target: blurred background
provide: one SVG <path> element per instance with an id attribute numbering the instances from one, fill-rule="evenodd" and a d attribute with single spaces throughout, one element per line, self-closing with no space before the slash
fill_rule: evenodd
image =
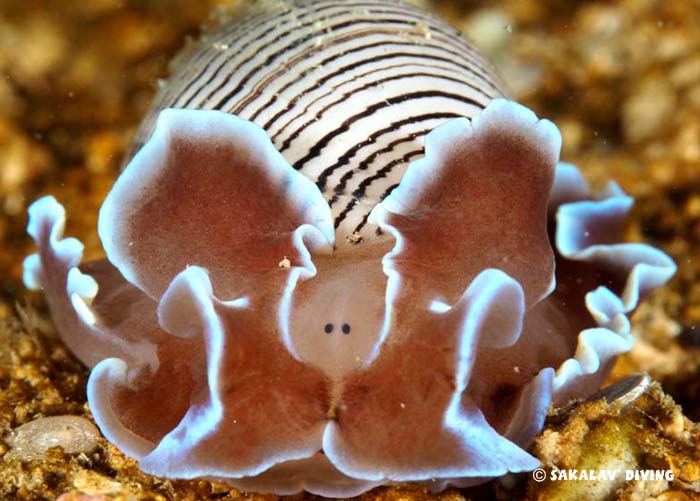
<path id="1" fill-rule="evenodd" d="M 564 139 L 562 159 L 578 164 L 595 187 L 613 179 L 638 200 L 625 234 L 628 241 L 647 241 L 669 253 L 680 266 L 677 276 L 638 310 L 633 321 L 638 344 L 616 367 L 612 381 L 635 372 L 648 371 L 680 405 L 689 418 L 700 421 L 700 0 L 620 0 L 616 1 L 528 0 L 457 1 L 423 0 L 420 5 L 447 18 L 478 45 L 494 64 L 510 91 L 510 96 L 558 124 Z M 245 2 L 219 0 L 0 0 L 0 322 L 26 314 L 28 303 L 42 308 L 41 297 L 27 293 L 21 284 L 21 260 L 34 249 L 25 233 L 27 205 L 43 194 L 53 194 L 68 210 L 67 234 L 79 237 L 86 245 L 86 259 L 102 257 L 96 231 L 97 211 L 118 172 L 126 148 L 173 56 L 205 27 L 245 6 Z M 41 316 L 45 332 L 52 331 L 45 317 Z"/>

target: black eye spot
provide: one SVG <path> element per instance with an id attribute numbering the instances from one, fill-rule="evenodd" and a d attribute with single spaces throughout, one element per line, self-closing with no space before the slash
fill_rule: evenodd
<path id="1" fill-rule="evenodd" d="M 351 328 L 349 324 L 346 323 L 342 325 L 342 332 L 345 334 L 349 334 L 351 330 Z"/>
<path id="2" fill-rule="evenodd" d="M 328 324 L 325 325 L 324 328 L 325 333 L 329 334 L 332 333 L 334 327 L 333 324 L 328 323 Z"/>

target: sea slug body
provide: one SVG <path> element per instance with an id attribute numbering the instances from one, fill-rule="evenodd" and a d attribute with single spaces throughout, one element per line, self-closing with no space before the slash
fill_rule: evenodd
<path id="1" fill-rule="evenodd" d="M 622 223 L 633 202 L 613 182 L 600 193 L 591 193 L 575 166 L 559 162 L 561 138 L 555 125 L 508 99 L 488 63 L 450 25 L 414 7 L 390 0 L 275 3 L 222 26 L 191 49 L 157 96 L 136 137 L 128 163 L 100 209 L 98 231 L 108 258 L 81 264 L 83 244 L 62 236 L 65 210 L 50 196 L 31 205 L 28 229 L 39 250 L 25 260 L 25 285 L 44 291 L 61 338 L 92 371 L 87 389 L 91 409 L 102 433 L 150 473 L 173 478 L 218 478 L 246 490 L 287 494 L 305 490 L 327 496 L 353 496 L 383 483 L 421 481 L 433 490 L 472 485 L 502 474 L 536 469 L 538 461 L 525 450 L 542 426 L 549 405 L 592 394 L 606 378 L 617 355 L 632 348 L 628 315 L 646 295 L 672 277 L 676 266 L 665 254 L 643 243 L 619 243 Z"/>

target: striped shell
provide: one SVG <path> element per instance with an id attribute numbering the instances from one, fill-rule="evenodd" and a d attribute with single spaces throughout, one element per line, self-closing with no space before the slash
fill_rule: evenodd
<path id="1" fill-rule="evenodd" d="M 408 164 L 423 154 L 425 135 L 450 118 L 475 116 L 494 98 L 502 95 L 502 87 L 489 65 L 453 27 L 423 11 L 396 1 L 332 1 L 268 4 L 227 25 L 200 41 L 182 58 L 167 84 L 161 88 L 137 134 L 131 152 L 137 151 L 152 133 L 158 113 L 165 108 L 219 109 L 252 121 L 266 130 L 273 143 L 291 165 L 316 183 L 331 207 L 337 234 L 336 245 L 374 237 L 374 229 L 367 226 L 368 212 L 397 186 Z"/>

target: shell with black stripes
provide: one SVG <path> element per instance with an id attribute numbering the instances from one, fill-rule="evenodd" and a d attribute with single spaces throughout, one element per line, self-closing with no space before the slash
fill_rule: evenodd
<path id="1" fill-rule="evenodd" d="M 65 211 L 51 196 L 31 206 L 29 229 L 40 251 L 25 260 L 25 284 L 43 289 L 63 340 L 92 371 L 87 392 L 91 409 L 103 434 L 150 473 L 171 478 L 218 478 L 246 490 L 287 494 L 304 490 L 332 497 L 351 497 L 378 485 L 414 480 L 438 491 L 449 485 L 466 486 L 539 466 L 526 449 L 542 427 L 548 406 L 592 393 L 605 380 L 617 355 L 633 345 L 627 317 L 642 297 L 671 277 L 676 267 L 664 253 L 645 245 L 617 243 L 622 222 L 632 202 L 615 184 L 592 194 L 574 166 L 559 163 L 560 133 L 552 123 L 508 99 L 488 63 L 453 27 L 416 7 L 388 0 L 268 2 L 204 37 L 183 55 L 138 131 L 124 169 L 101 208 L 98 230 L 108 258 L 81 264 L 82 244 L 62 235 Z"/>

